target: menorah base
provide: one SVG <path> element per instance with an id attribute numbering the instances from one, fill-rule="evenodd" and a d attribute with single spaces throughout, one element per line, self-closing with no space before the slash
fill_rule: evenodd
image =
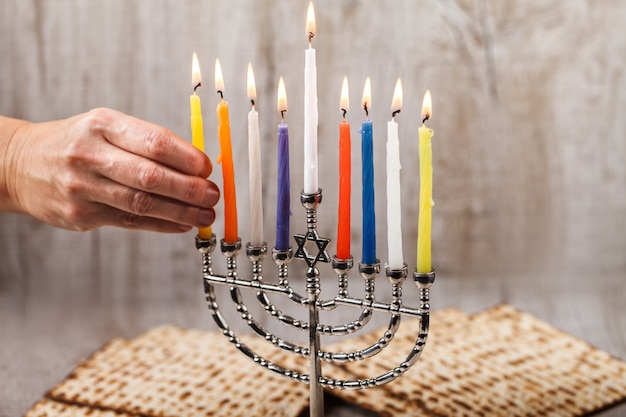
<path id="1" fill-rule="evenodd" d="M 307 212 L 307 234 L 295 235 L 299 246 L 294 255 L 293 249 L 274 250 L 272 254 L 278 270 L 277 283 L 263 282 L 263 261 L 267 253 L 267 245 L 246 245 L 246 254 L 252 266 L 252 279 L 241 279 L 238 274 L 237 259 L 242 247 L 241 242 L 220 242 L 220 249 L 226 259 L 227 275 L 214 274 L 212 255 L 216 247 L 216 238 L 204 239 L 196 237 L 196 246 L 202 256 L 203 280 L 208 307 L 217 325 L 234 346 L 257 364 L 273 372 L 303 383 L 308 383 L 310 387 L 310 416 L 322 417 L 324 413 L 323 388 L 357 390 L 379 386 L 391 382 L 405 373 L 419 359 L 428 337 L 430 288 L 435 281 L 435 273 L 413 273 L 413 280 L 419 291 L 420 297 L 419 307 L 404 306 L 402 302 L 402 286 L 408 274 L 406 264 L 401 268 L 385 268 L 387 279 L 391 285 L 392 302 L 388 303 L 375 301 L 375 281 L 380 271 L 380 261 L 373 264 L 359 264 L 359 273 L 364 281 L 366 295 L 362 298 L 349 297 L 347 277 L 353 265 L 352 258 L 346 260 L 332 259 L 332 267 L 338 277 L 338 296 L 328 300 L 320 300 L 320 280 L 317 262 L 331 262 L 325 250 L 329 240 L 318 237 L 316 211 L 321 199 L 321 190 L 315 194 L 302 194 L 301 201 Z M 419 325 L 414 346 L 408 353 L 405 360 L 382 374 L 368 378 L 345 380 L 324 377 L 321 368 L 321 362 L 342 363 L 364 360 L 372 357 L 389 347 L 400 326 L 402 316 L 419 318 Z M 243 342 L 233 331 L 220 311 L 214 288 L 215 284 L 227 286 L 238 313 L 252 331 L 279 349 L 307 358 L 309 362 L 309 374 L 285 368 L 261 356 Z M 369 321 L 374 311 L 389 314 L 389 325 L 376 342 L 361 349 L 349 352 L 335 352 L 323 350 L 320 341 L 320 335 L 340 336 L 360 331 Z M 241 290 L 256 290 L 256 298 L 267 312 L 288 327 L 308 332 L 309 342 L 307 346 L 301 346 L 286 340 L 270 332 L 252 316 L 244 302 Z M 360 309 L 358 318 L 339 325 L 324 325 L 319 322 L 319 311 L 332 310 L 340 306 Z M 307 263 L 306 284 L 306 295 L 300 295 L 288 282 L 288 267 L 294 257 L 302 259 Z M 269 300 L 272 295 L 285 296 L 298 307 L 306 307 L 308 311 L 308 322 L 298 320 L 283 312 Z M 307 241 L 315 242 L 319 252 L 314 255 L 309 254 L 304 246 Z"/>

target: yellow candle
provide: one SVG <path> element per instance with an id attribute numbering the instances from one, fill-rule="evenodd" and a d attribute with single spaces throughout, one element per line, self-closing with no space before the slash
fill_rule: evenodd
<path id="1" fill-rule="evenodd" d="M 420 190 L 419 209 L 418 228 L 417 251 L 417 265 L 416 269 L 418 273 L 428 273 L 432 271 L 431 250 L 432 208 L 434 204 L 432 197 L 432 176 L 433 172 L 431 139 L 434 133 L 432 129 L 426 127 L 425 122 L 432 116 L 432 103 L 430 91 L 428 89 L 424 96 L 422 111 L 423 124 L 419 129 L 419 149 L 420 171 Z"/>
<path id="2" fill-rule="evenodd" d="M 192 81 L 193 93 L 190 97 L 190 108 L 191 114 L 190 118 L 192 138 L 192 144 L 201 151 L 204 152 L 204 144 L 203 125 L 201 109 L 201 102 L 196 93 L 196 89 L 202 85 L 198 59 L 196 54 L 194 51 L 192 62 Z M 212 230 L 211 225 L 207 227 L 198 228 L 198 236 L 202 239 L 208 239 L 212 237 Z"/>
<path id="3" fill-rule="evenodd" d="M 219 61 L 220 60 L 216 60 L 215 71 L 215 86 L 217 91 L 221 98 L 216 110 L 218 121 L 218 134 L 220 146 L 220 155 L 216 161 L 222 165 L 223 183 L 224 218 L 225 222 L 224 237 L 224 242 L 233 243 L 238 240 L 238 230 L 234 170 L 228 108 L 228 103 L 223 99 L 224 89 L 224 85 L 221 67 Z"/>

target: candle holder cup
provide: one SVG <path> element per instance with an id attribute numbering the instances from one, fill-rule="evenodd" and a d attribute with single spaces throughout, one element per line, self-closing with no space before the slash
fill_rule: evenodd
<path id="1" fill-rule="evenodd" d="M 227 274 L 223 275 L 213 273 L 213 253 L 216 247 L 216 238 L 204 239 L 196 237 L 196 246 L 202 257 L 202 273 L 208 307 L 218 327 L 235 347 L 257 364 L 273 372 L 309 385 L 310 389 L 310 416 L 319 417 L 324 415 L 323 388 L 353 390 L 361 390 L 386 384 L 398 378 L 418 361 L 427 340 L 429 327 L 430 289 L 435 279 L 434 271 L 427 273 L 413 272 L 413 280 L 419 291 L 420 305 L 416 307 L 405 306 L 402 301 L 402 286 L 408 275 L 406 263 L 402 268 L 385 267 L 385 274 L 391 286 L 392 301 L 388 303 L 375 300 L 375 281 L 380 272 L 380 263 L 377 259 L 373 265 L 359 262 L 358 271 L 364 281 L 365 295 L 361 298 L 350 297 L 348 291 L 348 277 L 354 265 L 353 259 L 340 259 L 329 257 L 325 249 L 331 240 L 319 236 L 317 230 L 317 209 L 322 199 L 322 190 L 312 194 L 301 193 L 301 202 L 307 213 L 307 233 L 294 235 L 297 246 L 297 250 L 272 250 L 272 257 L 277 267 L 276 284 L 263 281 L 263 261 L 267 253 L 267 244 L 255 245 L 247 244 L 245 248 L 246 255 L 252 266 L 252 276 L 248 278 L 239 278 L 237 260 L 242 247 L 241 242 L 220 242 L 220 250 L 226 258 Z M 341 363 L 365 360 L 387 349 L 399 328 L 402 316 L 418 318 L 419 322 L 414 345 L 402 362 L 382 374 L 367 378 L 346 380 L 330 378 L 322 375 L 321 362 Z M 228 286 L 231 297 L 240 315 L 254 332 L 279 349 L 308 358 L 310 371 L 304 373 L 285 368 L 261 356 L 243 342 L 230 327 L 220 310 L 214 289 L 216 284 Z M 349 352 L 334 352 L 323 350 L 320 341 L 320 335 L 341 336 L 359 331 L 369 322 L 374 312 L 381 312 L 390 315 L 387 329 L 374 344 Z M 256 290 L 256 297 L 265 310 L 287 327 L 308 332 L 308 346 L 301 346 L 278 337 L 253 318 L 243 300 L 241 290 Z M 337 325 L 327 325 L 320 323 L 319 316 L 320 311 L 335 309 L 340 306 L 360 309 L 360 316 L 353 321 Z M 337 296 L 328 300 L 320 300 L 320 278 L 319 263 L 331 263 L 331 269 L 336 273 L 338 280 Z M 300 294 L 290 285 L 288 277 L 289 266 L 294 258 L 303 260 L 307 265 L 305 294 Z M 298 320 L 284 313 L 270 301 L 268 294 L 284 296 L 300 307 L 308 310 L 308 321 Z M 315 249 L 310 254 L 307 244 Z"/>

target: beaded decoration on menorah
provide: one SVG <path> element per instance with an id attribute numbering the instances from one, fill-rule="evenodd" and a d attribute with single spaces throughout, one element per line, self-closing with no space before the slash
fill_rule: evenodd
<path id="1" fill-rule="evenodd" d="M 273 250 L 272 255 L 277 268 L 277 283 L 264 281 L 262 264 L 267 252 L 267 244 L 256 246 L 246 244 L 246 254 L 251 263 L 251 279 L 239 276 L 237 258 L 242 248 L 241 239 L 236 242 L 220 242 L 221 253 L 226 257 L 227 275 L 214 274 L 212 255 L 216 246 L 215 234 L 209 239 L 196 238 L 196 246 L 202 256 L 204 288 L 209 309 L 216 323 L 226 337 L 245 355 L 262 367 L 310 386 L 310 416 L 323 417 L 323 388 L 356 390 L 369 388 L 389 383 L 403 374 L 418 361 L 427 339 L 429 326 L 429 290 L 435 279 L 434 271 L 427 273 L 413 272 L 413 280 L 419 290 L 420 302 L 418 307 L 405 306 L 402 302 L 402 286 L 408 274 L 406 263 L 401 269 L 386 267 L 385 273 L 391 287 L 392 302 L 388 303 L 375 301 L 375 281 L 380 271 L 380 263 L 377 259 L 374 264 L 359 263 L 358 270 L 364 280 L 365 294 L 362 299 L 348 296 L 348 276 L 353 266 L 353 259 L 341 260 L 334 257 L 330 258 L 326 250 L 330 239 L 320 237 L 317 230 L 317 209 L 322 200 L 321 188 L 316 194 L 301 194 L 301 202 L 307 213 L 307 233 L 294 235 L 297 246 L 295 256 L 291 247 L 287 250 Z M 414 346 L 401 363 L 384 373 L 364 379 L 341 380 L 325 377 L 321 371 L 321 361 L 341 363 L 368 359 L 390 347 L 403 315 L 420 318 Z M 220 311 L 214 288 L 215 284 L 226 285 L 240 315 L 253 331 L 277 348 L 309 359 L 309 375 L 284 368 L 255 353 L 250 347 L 243 343 L 231 328 Z M 388 327 L 376 343 L 359 350 L 348 352 L 331 352 L 323 350 L 320 341 L 320 335 L 340 336 L 356 332 L 369 322 L 374 311 L 387 313 L 390 317 Z M 300 346 L 274 335 L 253 318 L 243 300 L 241 289 L 253 290 L 264 309 L 286 326 L 308 332 L 309 346 Z M 320 310 L 332 310 L 339 306 L 351 307 L 362 310 L 356 320 L 339 325 L 326 325 L 319 322 Z M 317 263 L 330 263 L 338 279 L 338 292 L 335 298 L 328 300 L 320 300 L 320 271 Z M 267 294 L 284 295 L 296 305 L 308 309 L 309 322 L 296 319 L 285 314 L 272 304 Z M 306 295 L 301 295 L 290 284 L 288 278 L 289 265 L 293 258 L 305 261 L 307 265 L 306 280 Z M 310 253 L 306 246 L 315 248 Z"/>

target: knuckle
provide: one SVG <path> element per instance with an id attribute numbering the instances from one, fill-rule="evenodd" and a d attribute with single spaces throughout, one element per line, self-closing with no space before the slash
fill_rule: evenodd
<path id="1" fill-rule="evenodd" d="M 102 107 L 98 107 L 92 109 L 85 114 L 85 120 L 90 126 L 98 125 L 100 121 L 109 119 L 111 112 L 109 109 Z"/>
<path id="2" fill-rule="evenodd" d="M 69 204 L 65 206 L 65 207 L 63 216 L 70 229 L 76 231 L 82 232 L 90 230 L 94 227 L 90 225 L 92 217 L 89 212 L 86 208 L 78 204 Z"/>
<path id="3" fill-rule="evenodd" d="M 111 122 L 114 116 L 112 110 L 103 107 L 99 107 L 91 110 L 84 114 L 84 116 L 80 119 L 79 126 L 85 134 L 95 135 L 100 134 Z"/>
<path id="4" fill-rule="evenodd" d="M 195 202 L 202 202 L 202 196 L 201 194 L 202 190 L 202 186 L 201 181 L 194 178 L 191 178 L 187 183 L 185 192 L 184 197 L 186 201 Z"/>
<path id="5" fill-rule="evenodd" d="M 81 177 L 73 172 L 68 172 L 62 176 L 58 185 L 63 195 L 69 200 L 74 200 L 83 196 L 86 189 L 87 188 Z"/>
<path id="6" fill-rule="evenodd" d="M 72 120 L 68 127 L 68 141 L 65 147 L 64 152 L 65 162 L 70 166 L 76 167 L 93 166 L 100 160 L 94 150 L 93 141 L 100 137 L 104 137 L 107 126 L 110 126 L 114 118 L 113 111 L 106 108 L 96 108 Z"/>
<path id="7" fill-rule="evenodd" d="M 128 229 L 138 229 L 141 225 L 141 216 L 131 213 L 125 212 L 121 214 L 119 221 L 121 226 Z"/>
<path id="8" fill-rule="evenodd" d="M 153 164 L 147 164 L 140 168 L 137 177 L 139 181 L 140 187 L 145 190 L 153 190 L 161 186 L 165 179 L 165 172 L 163 168 L 157 165 Z"/>
<path id="9" fill-rule="evenodd" d="M 174 220 L 181 223 L 186 224 L 194 224 L 198 216 L 199 209 L 195 207 L 191 207 L 183 205 L 181 205 L 178 211 L 178 215 Z"/>
<path id="10" fill-rule="evenodd" d="M 173 150 L 174 144 L 173 138 L 165 128 L 157 127 L 148 132 L 144 141 L 148 154 L 153 157 L 158 159 L 170 156 Z"/>
<path id="11" fill-rule="evenodd" d="M 94 161 L 94 156 L 88 139 L 90 136 L 83 134 L 72 135 L 72 139 L 67 143 L 62 153 L 63 161 L 67 167 L 77 169 L 82 169 L 83 167 L 92 165 Z"/>
<path id="12" fill-rule="evenodd" d="M 152 211 L 155 205 L 155 199 L 149 194 L 145 192 L 141 191 L 131 191 L 130 196 L 129 206 L 132 213 L 140 215 L 144 215 Z"/>

